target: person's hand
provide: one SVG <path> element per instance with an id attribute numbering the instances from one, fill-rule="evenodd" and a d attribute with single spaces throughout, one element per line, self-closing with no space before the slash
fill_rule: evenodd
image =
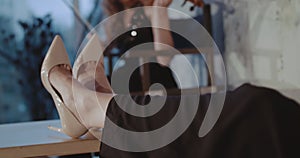
<path id="1" fill-rule="evenodd" d="M 154 6 L 164 7 L 168 7 L 172 2 L 172 0 L 154 0 L 153 5 Z"/>

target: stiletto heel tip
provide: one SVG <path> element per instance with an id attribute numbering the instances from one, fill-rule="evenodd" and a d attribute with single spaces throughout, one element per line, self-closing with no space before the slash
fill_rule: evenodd
<path id="1" fill-rule="evenodd" d="M 51 126 L 48 126 L 48 129 L 54 131 L 58 132 L 63 133 L 63 130 L 60 128 L 55 127 Z"/>

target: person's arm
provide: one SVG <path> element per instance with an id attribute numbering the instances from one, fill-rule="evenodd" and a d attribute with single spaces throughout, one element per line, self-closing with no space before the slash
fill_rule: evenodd
<path id="1" fill-rule="evenodd" d="M 169 29 L 170 27 L 169 19 L 168 14 L 168 9 L 163 7 L 167 7 L 171 4 L 172 0 L 154 0 L 153 4 L 151 5 L 155 6 L 159 6 L 158 7 L 154 7 L 147 11 L 150 18 L 151 22 L 153 28 L 152 28 L 154 39 L 155 45 L 154 43 L 154 48 L 156 51 L 167 50 L 171 47 L 175 46 L 174 45 L 173 39 L 171 35 L 171 32 L 167 30 L 159 29 L 159 27 L 161 28 L 165 28 Z M 157 61 L 162 65 L 166 66 L 170 63 L 171 57 L 163 56 L 157 56 Z"/>

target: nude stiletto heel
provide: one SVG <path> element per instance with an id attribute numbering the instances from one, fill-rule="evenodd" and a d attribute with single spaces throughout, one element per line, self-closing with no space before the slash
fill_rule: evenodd
<path id="1" fill-rule="evenodd" d="M 65 48 L 62 39 L 58 36 L 56 36 L 53 41 L 51 45 L 43 62 L 41 70 L 41 79 L 43 84 L 47 91 L 51 94 L 59 115 L 62 127 L 61 129 L 59 128 L 53 127 L 49 127 L 49 129 L 56 131 L 61 132 L 73 138 L 77 138 L 83 135 L 87 132 L 87 128 L 83 125 L 82 125 L 78 119 L 64 103 L 62 99 L 56 92 L 52 86 L 49 80 L 49 73 L 53 67 L 60 65 L 66 65 L 70 66 L 70 62 Z"/>
<path id="2" fill-rule="evenodd" d="M 81 68 L 83 68 L 85 64 L 91 62 L 95 64 L 95 68 L 92 70 L 93 76 L 86 76 L 81 83 L 89 89 L 98 91 L 97 90 L 100 86 L 102 91 L 103 92 L 107 92 L 111 93 L 113 91 L 112 90 L 105 88 L 100 85 L 101 79 L 102 78 L 96 78 L 96 74 L 97 68 L 103 68 L 103 72 L 104 70 L 103 60 L 101 60 L 101 52 L 103 52 L 103 48 L 101 45 L 101 43 L 97 34 L 95 34 L 91 36 L 91 37 L 84 48 L 82 50 L 75 61 L 73 67 L 73 78 L 78 79 L 80 75 Z M 96 128 L 92 128 L 88 129 L 88 131 L 87 135 L 89 135 L 89 137 L 93 137 L 99 139 L 100 141 L 101 137 L 103 128 L 94 127 Z M 97 65 L 99 60 L 101 61 L 102 67 L 98 67 Z"/>

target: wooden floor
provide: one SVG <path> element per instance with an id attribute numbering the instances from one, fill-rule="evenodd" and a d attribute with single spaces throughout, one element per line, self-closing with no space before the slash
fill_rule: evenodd
<path id="1" fill-rule="evenodd" d="M 7 158 L 30 157 L 55 156 L 68 155 L 87 153 L 99 152 L 100 146 L 100 141 L 91 137 L 85 136 L 79 139 L 73 139 L 61 133 L 49 130 L 47 127 L 50 125 L 53 126 L 60 127 L 60 123 L 59 120 L 52 120 L 48 121 L 43 121 L 23 123 L 12 124 L 8 124 L 0 125 L 0 158 Z"/>

